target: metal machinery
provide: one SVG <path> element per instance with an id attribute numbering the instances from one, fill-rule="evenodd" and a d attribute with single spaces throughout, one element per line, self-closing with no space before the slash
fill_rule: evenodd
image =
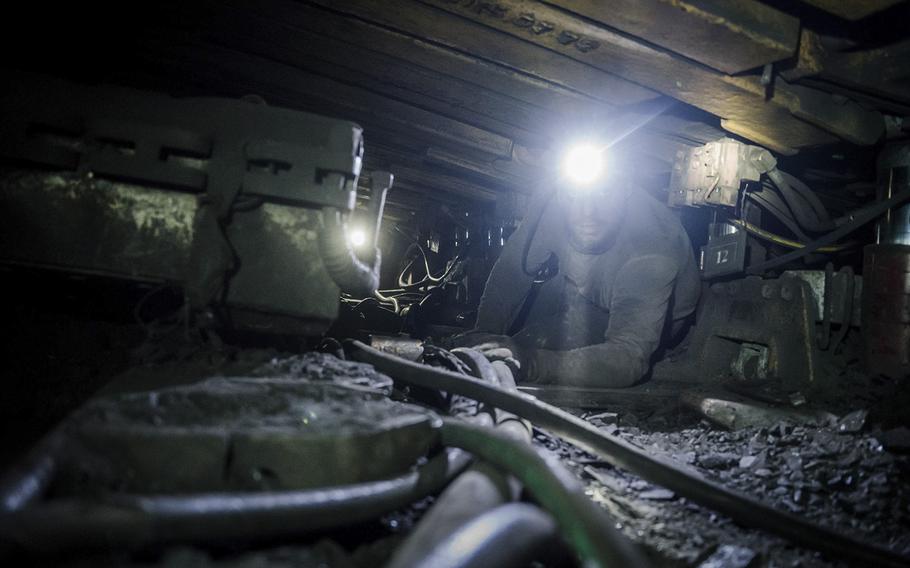
<path id="1" fill-rule="evenodd" d="M 910 191 L 910 145 L 885 145 L 910 134 L 906 23 L 910 0 L 569 0 L 266 0 L 157 3 L 16 3 L 7 18 L 7 66 L 71 79 L 80 85 L 9 71 L 0 92 L 0 269 L 14 291 L 5 295 L 8 333 L 0 462 L 25 457 L 0 475 L 0 559 L 5 565 L 258 566 L 605 566 L 908 565 L 908 429 L 882 423 L 857 402 L 880 386 L 904 388 L 902 381 L 856 380 L 851 359 L 862 322 L 867 370 L 897 377 L 910 372 Z M 625 390 L 515 383 L 514 364 L 469 348 L 443 349 L 437 339 L 468 328 L 491 265 L 550 179 L 555 141 L 589 132 L 617 138 L 611 158 L 627 151 L 643 191 L 668 197 L 701 249 L 703 293 L 691 334 L 652 366 L 650 379 Z M 881 149 L 877 202 L 849 212 L 870 198 L 872 155 Z M 217 98 L 176 98 L 96 85 L 109 84 Z M 883 215 L 859 276 L 859 253 Z M 534 270 L 537 283 L 556 272 L 547 261 Z M 846 408 L 815 408 L 836 397 Z M 835 389 L 825 381 L 843 371 Z"/>
<path id="2" fill-rule="evenodd" d="M 353 123 L 267 106 L 250 101 L 207 98 L 177 99 L 124 89 L 84 87 L 32 76 L 17 76 L 0 97 L 4 136 L 0 148 L 0 262 L 182 286 L 192 309 L 205 320 L 242 329 L 319 336 L 337 316 L 339 289 L 368 295 L 378 287 L 379 251 L 360 261 L 345 239 L 346 219 L 353 208 L 363 152 L 362 130 Z M 371 222 L 378 228 L 391 175 L 374 174 Z"/>
<path id="3" fill-rule="evenodd" d="M 704 279 L 711 282 L 702 301 L 691 340 L 691 355 L 701 371 L 711 376 L 726 375 L 745 382 L 778 379 L 791 391 L 809 391 L 819 387 L 818 353 L 823 350 L 835 351 L 842 343 L 850 327 L 859 324 L 859 308 L 863 280 L 848 267 L 836 273 L 830 263 L 826 270 L 790 270 L 768 278 L 768 272 L 788 261 L 816 251 L 838 252 L 838 246 L 811 246 L 833 233 L 856 229 L 850 222 L 837 224 L 814 194 L 798 179 L 777 169 L 775 158 L 767 150 L 725 138 L 680 154 L 672 172 L 668 202 L 671 206 L 716 207 L 706 244 L 701 250 L 701 268 Z M 768 215 L 799 240 L 785 238 L 761 228 L 762 214 Z M 766 242 L 792 251 L 767 260 Z M 832 335 L 832 324 L 837 325 L 837 333 Z"/>
<path id="4" fill-rule="evenodd" d="M 863 272 L 865 281 L 862 309 L 862 318 L 864 345 L 864 357 L 867 371 L 897 377 L 910 376 L 910 205 L 888 211 L 876 227 L 877 243 L 865 247 Z M 895 194 L 906 190 L 910 179 L 910 144 L 905 143 L 891 145 L 881 153 L 878 163 L 879 199 L 890 199 Z"/>

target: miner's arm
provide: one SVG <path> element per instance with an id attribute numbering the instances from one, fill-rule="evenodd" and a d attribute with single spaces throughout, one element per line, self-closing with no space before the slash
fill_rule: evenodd
<path id="1" fill-rule="evenodd" d="M 651 358 L 661 338 L 671 296 L 678 271 L 677 263 L 667 256 L 649 255 L 632 259 L 626 263 L 617 275 L 610 304 L 610 320 L 603 343 L 565 351 L 537 350 L 530 371 L 532 380 L 579 386 L 620 387 L 628 386 L 639 380 L 648 370 Z"/>

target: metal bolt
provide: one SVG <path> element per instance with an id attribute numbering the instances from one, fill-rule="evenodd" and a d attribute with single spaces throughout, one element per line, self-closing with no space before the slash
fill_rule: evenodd
<path id="1" fill-rule="evenodd" d="M 792 300 L 793 296 L 793 289 L 789 286 L 781 286 L 781 296 L 784 300 L 788 301 Z"/>
<path id="2" fill-rule="evenodd" d="M 761 288 L 761 294 L 764 299 L 771 299 L 774 294 L 774 287 L 769 284 L 764 284 Z"/>

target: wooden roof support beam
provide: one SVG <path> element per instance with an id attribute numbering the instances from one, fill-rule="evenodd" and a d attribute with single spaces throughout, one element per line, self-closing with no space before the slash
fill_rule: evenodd
<path id="1" fill-rule="evenodd" d="M 538 47 L 555 52 L 603 71 L 615 73 L 721 117 L 723 127 L 786 155 L 795 153 L 798 148 L 829 143 L 837 140 L 830 132 L 843 133 L 870 116 L 857 104 L 842 104 L 839 115 L 805 115 L 806 122 L 793 115 L 804 108 L 798 92 L 788 91 L 785 85 L 777 86 L 769 99 L 757 76 L 736 77 L 722 74 L 614 32 L 594 23 L 532 0 L 494 0 L 477 5 L 448 0 L 419 0 L 426 4 L 522 39 Z M 873 145 L 877 140 L 863 138 L 873 127 L 854 133 L 853 142 Z M 534 57 L 535 51 L 524 48 L 525 57 Z M 881 115 L 873 116 L 873 121 L 881 121 Z M 832 125 L 827 119 L 838 121 Z"/>
<path id="2" fill-rule="evenodd" d="M 448 75 L 439 70 L 416 65 L 363 46 L 347 43 L 315 29 L 300 30 L 274 18 L 255 12 L 216 5 L 207 13 L 200 37 L 215 43 L 286 64 L 417 106 L 441 115 L 532 145 L 545 145 L 547 140 L 540 130 L 532 132 L 527 127 L 539 127 L 542 122 L 559 122 L 554 112 L 478 86 Z M 332 14 L 324 13 L 326 18 L 332 18 Z"/>
<path id="3" fill-rule="evenodd" d="M 738 73 L 789 57 L 796 51 L 800 26 L 799 20 L 756 0 L 599 0 L 543 0 L 549 4 L 586 17 L 675 52 L 728 74 Z M 564 42 L 572 38 L 566 36 Z"/>
<path id="4" fill-rule="evenodd" d="M 805 3 L 842 18 L 849 20 L 858 20 L 882 11 L 905 0 L 801 0 Z"/>
<path id="5" fill-rule="evenodd" d="M 635 85 L 630 93 L 628 81 L 617 82 L 617 77 L 603 73 L 593 73 L 591 68 L 553 53 L 541 52 L 536 55 L 550 61 L 550 67 L 562 69 L 574 85 L 592 84 L 597 86 L 587 93 L 541 78 L 537 68 L 514 68 L 520 60 L 496 62 L 470 54 L 464 50 L 495 46 L 522 45 L 520 40 L 507 37 L 476 24 L 459 19 L 441 18 L 436 10 L 403 0 L 389 0 L 382 3 L 352 0 L 341 3 L 324 0 L 312 0 L 308 3 L 273 0 L 265 4 L 251 0 L 224 0 L 230 4 L 251 11 L 260 10 L 281 21 L 300 35 L 315 34 L 331 37 L 347 45 L 381 54 L 407 68 L 430 70 L 451 81 L 457 80 L 477 96 L 490 91 L 515 103 L 515 112 L 527 112 L 529 121 L 521 126 L 530 131 L 552 133 L 569 124 L 591 124 L 608 120 L 618 112 L 615 104 L 623 104 L 622 112 L 627 112 L 629 106 L 653 100 L 656 94 Z M 413 35 L 427 30 L 404 30 L 394 26 L 395 18 L 383 18 L 386 10 L 396 13 L 414 11 L 435 16 L 447 34 L 445 45 Z M 703 138 L 716 139 L 722 132 L 695 121 L 659 116 L 645 128 L 684 137 L 697 132 L 692 143 L 699 143 Z M 223 8 L 222 3 L 210 1 L 206 16 Z"/>
<path id="6" fill-rule="evenodd" d="M 331 0 L 308 0 L 313 4 L 356 18 L 410 34 L 429 42 L 469 54 L 585 95 L 612 105 L 634 104 L 657 97 L 657 93 L 612 73 L 592 74 L 590 68 L 578 61 L 570 61 L 544 53 L 533 54 L 535 65 L 528 65 L 525 42 L 500 34 L 492 34 L 470 22 L 455 18 L 440 17 L 438 11 L 409 0 L 385 0 L 378 2 L 371 0 L 346 0 L 342 3 Z M 572 77 L 570 82 L 563 81 L 567 77 Z"/>
<path id="7" fill-rule="evenodd" d="M 182 69 L 191 75 L 203 72 L 210 76 L 220 77 L 221 84 L 230 85 L 235 89 L 242 85 L 258 85 L 266 98 L 284 93 L 286 99 L 297 101 L 293 107 L 330 114 L 359 122 L 364 127 L 381 125 L 376 130 L 424 138 L 427 143 L 442 143 L 470 153 L 507 158 L 511 156 L 512 141 L 505 137 L 447 118 L 426 110 L 292 67 L 223 47 L 193 43 L 182 45 L 169 44 L 163 45 L 148 45 L 148 60 L 165 62 L 176 71 Z"/>
<path id="8" fill-rule="evenodd" d="M 805 28 L 801 34 L 800 46 L 796 62 L 793 67 L 782 71 L 781 75 L 791 81 L 809 77 L 816 78 L 857 91 L 903 103 L 910 103 L 910 91 L 907 87 L 907 79 L 910 75 L 910 39 L 878 48 L 864 51 L 834 52 L 825 47 L 819 35 Z"/>

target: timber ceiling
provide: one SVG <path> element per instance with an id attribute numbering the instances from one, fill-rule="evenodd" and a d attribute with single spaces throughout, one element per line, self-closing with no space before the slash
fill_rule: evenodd
<path id="1" fill-rule="evenodd" d="M 553 155 L 549 150 L 574 133 L 589 132 L 620 138 L 650 172 L 665 173 L 678 150 L 728 134 L 761 144 L 784 156 L 835 143 L 868 148 L 880 143 L 897 117 L 910 115 L 910 43 L 899 28 L 910 21 L 909 3 L 896 0 L 783 1 L 731 0 L 211 0 L 188 2 L 26 8 L 21 18 L 7 18 L 7 23 L 30 32 L 31 42 L 55 54 L 10 58 L 6 64 L 56 72 L 80 80 L 114 82 L 184 94 L 241 96 L 255 92 L 271 104 L 352 119 L 365 127 L 365 181 L 375 169 L 389 169 L 397 175 L 392 207 L 404 212 L 433 204 L 491 202 L 528 191 Z M 5 52 L 24 48 L 6 38 Z"/>

